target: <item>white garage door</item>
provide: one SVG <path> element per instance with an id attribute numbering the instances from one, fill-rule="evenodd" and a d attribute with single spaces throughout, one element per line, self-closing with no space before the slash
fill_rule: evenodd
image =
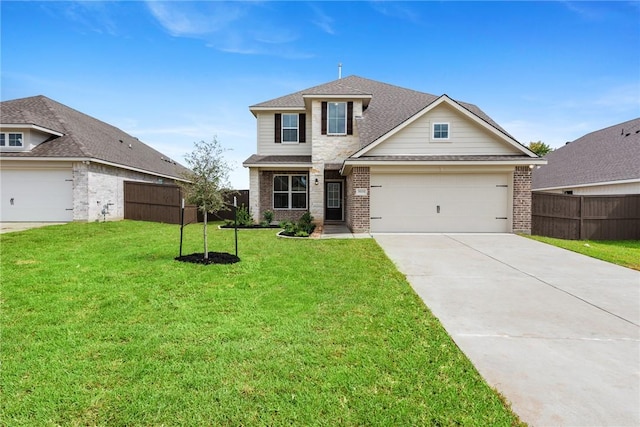
<path id="1" fill-rule="evenodd" d="M 510 232 L 509 197 L 509 174 L 382 174 L 376 173 L 371 176 L 371 232 Z"/>
<path id="2" fill-rule="evenodd" d="M 65 222 L 73 220 L 73 193 L 72 170 L 1 170 L 0 175 L 0 221 L 9 222 Z"/>

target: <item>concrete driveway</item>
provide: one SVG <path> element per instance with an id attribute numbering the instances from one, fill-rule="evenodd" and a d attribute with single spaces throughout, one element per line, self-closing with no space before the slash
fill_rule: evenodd
<path id="1" fill-rule="evenodd" d="M 28 230 L 28 229 L 44 227 L 44 226 L 57 225 L 65 224 L 66 223 L 54 222 L 0 222 L 0 234 Z"/>
<path id="2" fill-rule="evenodd" d="M 405 275 L 412 286 L 489 384 L 503 394 L 523 421 L 535 426 L 640 426 L 640 272 L 610 264 L 522 237 L 508 234 L 391 235 L 377 234 L 374 238 Z"/>

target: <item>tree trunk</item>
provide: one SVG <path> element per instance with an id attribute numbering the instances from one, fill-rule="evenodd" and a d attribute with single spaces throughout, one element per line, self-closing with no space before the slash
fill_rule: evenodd
<path id="1" fill-rule="evenodd" d="M 204 259 L 208 259 L 208 250 L 207 231 L 207 227 L 208 221 L 207 212 L 205 209 L 204 214 Z"/>

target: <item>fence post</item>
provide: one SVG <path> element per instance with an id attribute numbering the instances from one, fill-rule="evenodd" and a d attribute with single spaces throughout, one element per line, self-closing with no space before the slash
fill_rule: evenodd
<path id="1" fill-rule="evenodd" d="M 579 203 L 579 237 L 578 235 L 579 240 L 584 240 L 584 214 L 583 210 L 584 206 L 584 196 L 580 196 Z"/>
<path id="2" fill-rule="evenodd" d="M 180 227 L 180 245 L 179 254 L 180 258 L 182 256 L 183 240 L 184 218 L 185 202 L 184 198 L 181 198 L 180 222 L 181 226 Z"/>
<path id="3" fill-rule="evenodd" d="M 237 199 L 235 195 L 234 197 L 234 225 L 235 245 L 235 255 L 237 258 L 238 254 L 238 233 L 237 212 Z"/>

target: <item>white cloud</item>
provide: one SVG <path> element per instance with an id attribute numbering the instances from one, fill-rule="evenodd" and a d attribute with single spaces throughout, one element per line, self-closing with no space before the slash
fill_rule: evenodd
<path id="1" fill-rule="evenodd" d="M 334 27 L 333 29 L 334 20 L 315 4 L 311 4 L 311 8 L 314 12 L 314 16 L 311 22 L 324 32 L 331 35 L 335 35 L 336 33 Z"/>
<path id="2" fill-rule="evenodd" d="M 416 10 L 410 7 L 405 3 L 401 3 L 393 1 L 383 0 L 375 0 L 371 2 L 373 9 L 379 13 L 389 17 L 408 21 L 414 23 L 418 23 L 420 20 L 420 15 Z"/>
<path id="3" fill-rule="evenodd" d="M 216 2 L 196 2 L 195 4 L 183 2 L 164 2 L 148 1 L 147 4 L 149 10 L 159 23 L 171 34 L 175 36 L 198 36 L 209 35 L 225 31 L 227 30 L 229 25 L 241 18 L 245 13 L 244 7 L 238 3 Z"/>
<path id="4" fill-rule="evenodd" d="M 168 33 L 175 37 L 188 37 L 203 40 L 206 46 L 223 52 L 247 55 L 267 55 L 288 58 L 308 58 L 314 56 L 296 48 L 295 43 L 299 38 L 297 31 L 285 17 L 271 12 L 268 4 L 240 2 L 163 2 L 147 1 L 147 7 L 151 14 Z"/>
<path id="5" fill-rule="evenodd" d="M 636 114 L 640 114 L 640 82 L 629 83 L 613 87 L 607 89 L 593 100 L 594 105 L 601 107 L 613 108 L 619 111 L 624 110 L 634 111 Z"/>
<path id="6" fill-rule="evenodd" d="M 82 33 L 91 32 L 113 36 L 119 36 L 126 30 L 118 24 L 119 20 L 118 15 L 120 12 L 120 8 L 114 6 L 111 2 L 89 1 L 73 1 L 71 2 L 47 2 L 42 5 L 43 10 L 57 19 L 61 16 L 73 23 L 72 28 Z"/>

